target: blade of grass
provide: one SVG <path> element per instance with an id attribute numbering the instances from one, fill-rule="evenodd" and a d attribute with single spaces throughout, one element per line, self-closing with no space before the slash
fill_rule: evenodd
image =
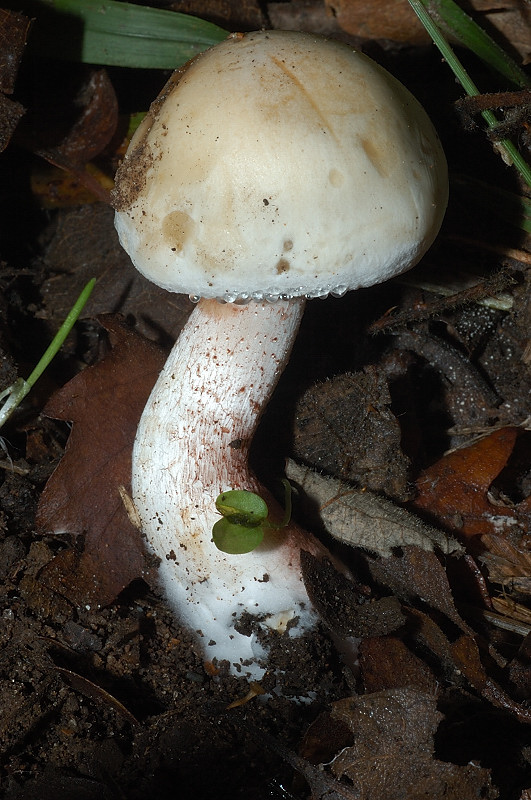
<path id="1" fill-rule="evenodd" d="M 478 89 L 459 60 L 425 7 L 423 0 L 408 0 L 411 6 L 426 29 L 428 33 L 466 92 L 470 96 L 476 96 L 480 94 Z M 527 185 L 531 187 L 531 169 L 514 144 L 510 140 L 504 139 L 496 143 L 496 147 L 506 164 L 514 165 Z M 499 121 L 491 110 L 480 112 L 490 128 L 495 128 Z"/>
<path id="2" fill-rule="evenodd" d="M 20 378 L 0 393 L 0 402 L 5 401 L 0 410 L 0 429 L 16 408 L 26 396 L 60 349 L 73 327 L 90 296 L 97 280 L 93 278 L 86 285 L 43 355 L 27 379 Z"/>
<path id="3" fill-rule="evenodd" d="M 452 0 L 427 0 L 423 4 L 432 16 L 445 34 L 473 52 L 486 64 L 516 86 L 523 89 L 531 86 L 531 79 L 523 70 L 488 33 L 484 30 Z"/>
<path id="4" fill-rule="evenodd" d="M 48 56 L 112 66 L 139 68 L 174 69 L 202 51 L 226 38 L 228 33 L 214 24 L 186 14 L 110 0 L 33 0 L 32 9 L 36 17 L 33 36 L 40 52 Z"/>

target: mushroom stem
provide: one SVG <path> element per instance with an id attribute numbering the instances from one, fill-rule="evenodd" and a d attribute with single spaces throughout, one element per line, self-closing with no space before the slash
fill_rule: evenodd
<path id="1" fill-rule="evenodd" d="M 220 492 L 233 488 L 254 491 L 273 503 L 248 466 L 248 452 L 257 424 L 289 357 L 305 305 L 303 297 L 287 301 L 239 305 L 201 299 L 186 323 L 150 396 L 139 425 L 134 446 L 132 480 L 134 502 L 150 547 L 161 560 L 159 575 L 170 604 L 185 624 L 200 633 L 203 653 L 208 660 L 229 660 L 232 672 L 259 679 L 264 671 L 263 661 L 267 653 L 255 630 L 249 637 L 234 629 L 245 612 L 261 622 L 258 628 L 284 630 L 289 621 L 289 635 L 300 635 L 317 621 L 301 578 L 299 557 L 301 546 L 314 552 L 319 548 L 311 537 L 292 524 L 281 531 L 267 531 L 263 544 L 249 554 L 226 556 L 212 544 L 212 527 L 219 518 L 214 502 Z"/>

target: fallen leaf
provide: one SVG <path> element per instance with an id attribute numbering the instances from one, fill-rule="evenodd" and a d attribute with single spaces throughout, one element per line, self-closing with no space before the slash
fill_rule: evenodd
<path id="1" fill-rule="evenodd" d="M 373 366 L 368 366 L 363 371 L 341 374 L 328 381 L 311 386 L 297 402 L 293 444 L 295 457 L 310 466 L 372 490 L 400 500 L 406 500 L 409 495 L 408 469 L 409 463 L 401 449 L 401 429 L 391 409 L 391 397 L 384 374 Z"/>
<path id="2" fill-rule="evenodd" d="M 474 636 L 464 633 L 451 642 L 438 624 L 426 614 L 418 609 L 407 608 L 410 624 L 414 626 L 410 644 L 419 648 L 419 653 L 425 654 L 427 650 L 435 655 L 445 676 L 452 676 L 452 681 L 457 686 L 460 682 L 471 687 L 489 703 L 512 714 L 521 722 L 531 724 L 531 711 L 525 704 L 515 701 L 499 683 L 490 677 L 483 663 L 478 642 Z M 486 657 L 492 662 L 499 661 L 497 666 L 501 668 L 501 658 L 490 648 Z M 480 649 L 484 652 L 487 648 L 484 643 Z"/>
<path id="3" fill-rule="evenodd" d="M 492 598 L 492 606 L 499 615 L 506 618 L 513 624 L 520 623 L 524 626 L 520 629 L 526 632 L 522 635 L 529 635 L 531 632 L 531 608 L 530 608 L 507 597 L 500 596 Z"/>
<path id="4" fill-rule="evenodd" d="M 531 712 L 510 697 L 506 690 L 487 673 L 480 654 L 480 646 L 474 630 L 464 621 L 456 608 L 452 591 L 445 569 L 434 552 L 406 544 L 385 557 L 360 552 L 359 556 L 373 581 L 373 589 L 357 582 L 356 575 L 350 581 L 325 562 L 320 563 L 305 553 L 301 559 L 304 582 L 310 598 L 317 609 L 323 621 L 333 632 L 348 658 L 352 656 L 352 637 L 360 638 L 359 655 L 362 670 L 367 669 L 368 681 L 374 685 L 385 685 L 394 671 L 398 685 L 403 687 L 407 675 L 419 682 L 416 686 L 424 689 L 430 678 L 430 670 L 420 659 L 428 649 L 436 656 L 442 674 L 454 674 L 454 680 L 463 679 L 487 701 L 512 713 L 522 722 L 531 722 Z M 403 658 L 403 665 L 383 660 L 378 664 L 367 656 L 368 639 L 380 637 L 382 642 L 395 642 L 395 659 Z M 489 659 L 501 668 L 503 661 L 492 648 L 488 650 Z M 392 594 L 379 598 L 375 592 Z M 402 647 L 399 637 L 408 645 Z M 456 639 L 455 630 L 462 632 Z M 388 635 L 395 633 L 396 640 Z"/>
<path id="5" fill-rule="evenodd" d="M 447 798 L 451 800 L 475 800 L 479 797 L 496 799 L 497 793 L 491 784 L 489 771 L 472 764 L 460 766 L 434 759 L 434 736 L 443 715 L 436 708 L 435 698 L 432 694 L 408 688 L 401 688 L 341 700 L 333 703 L 332 718 L 338 719 L 348 726 L 354 735 L 354 745 L 343 749 L 331 763 L 331 769 L 338 778 L 348 778 L 357 796 L 366 800 L 379 800 L 387 798 L 394 800 L 424 800 L 428 798 Z"/>
<path id="6" fill-rule="evenodd" d="M 160 349 L 129 329 L 114 316 L 99 318 L 109 333 L 112 349 L 101 362 L 83 371 L 52 397 L 44 412 L 48 416 L 73 422 L 73 427 L 63 459 L 49 480 L 41 496 L 37 516 L 38 527 L 45 532 L 71 534 L 81 537 L 82 547 L 75 546 L 59 553 L 40 573 L 40 579 L 48 587 L 77 604 L 104 605 L 112 601 L 123 588 L 136 578 L 147 575 L 141 536 L 128 519 L 119 491 L 119 486 L 130 487 L 131 453 L 137 424 L 152 387 L 166 357 Z"/>
<path id="7" fill-rule="evenodd" d="M 406 0 L 366 0 L 362 3 L 358 0 L 325 0 L 326 6 L 344 31 L 354 36 L 375 39 L 385 39 L 413 44 L 425 44 L 432 41 Z M 501 3 L 494 0 L 471 0 L 469 13 L 473 15 L 478 24 L 488 30 L 494 30 L 496 38 L 505 40 L 520 55 L 524 64 L 529 62 L 531 50 L 531 38 L 526 10 L 517 0 L 505 0 Z"/>
<path id="8" fill-rule="evenodd" d="M 273 29 L 288 30 L 296 30 L 319 34 L 331 38 L 344 39 L 344 32 L 326 4 L 321 0 L 291 0 L 287 2 L 267 2 L 267 13 Z"/>
<path id="9" fill-rule="evenodd" d="M 96 198 L 109 203 L 109 191 L 93 172 L 87 170 L 86 165 L 103 151 L 110 142 L 116 130 L 118 121 L 118 104 L 113 86 L 105 69 L 81 67 L 56 80 L 51 76 L 43 75 L 42 99 L 36 86 L 35 92 L 39 100 L 30 108 L 17 132 L 17 142 L 54 165 L 73 174 Z"/>
<path id="10" fill-rule="evenodd" d="M 102 68 L 89 70 L 73 101 L 73 105 L 80 109 L 79 114 L 72 125 L 59 142 L 42 145 L 37 137 L 35 151 L 53 163 L 78 165 L 86 163 L 99 155 L 110 142 L 116 130 L 118 119 L 118 105 L 113 86 L 106 71 Z M 35 132 L 36 137 L 40 136 Z"/>
<path id="11" fill-rule="evenodd" d="M 433 552 L 426 552 L 415 546 L 405 546 L 399 551 L 385 558 L 366 558 L 366 564 L 373 578 L 379 586 L 384 586 L 405 603 L 416 603 L 420 601 L 422 605 L 443 614 L 460 629 L 470 634 L 471 630 L 462 619 L 456 609 L 452 592 L 445 569 L 437 557 Z"/>
<path id="12" fill-rule="evenodd" d="M 486 533 L 495 533 L 497 525 L 507 520 L 511 522 L 517 516 L 514 508 L 504 507 L 502 511 L 488 500 L 487 492 L 494 480 L 505 466 L 513 449 L 518 432 L 518 428 L 502 428 L 467 447 L 451 452 L 423 472 L 416 483 L 418 494 L 411 506 L 415 509 L 425 511 L 441 525 L 465 537 Z"/>
<path id="13" fill-rule="evenodd" d="M 31 175 L 31 192 L 40 207 L 46 210 L 78 207 L 98 202 L 102 197 L 96 196 L 92 190 L 75 173 L 55 166 L 50 162 L 41 161 L 35 163 Z M 84 165 L 85 172 L 100 184 L 105 191 L 110 192 L 113 187 L 113 179 L 93 162 Z"/>
<path id="14" fill-rule="evenodd" d="M 507 667 L 507 672 L 513 685 L 517 688 L 518 696 L 518 700 L 527 701 L 528 705 L 531 698 L 531 632 L 529 632 L 523 642 L 518 651 Z"/>
<path id="15" fill-rule="evenodd" d="M 241 0 L 236 4 L 228 3 L 224 0 L 178 0 L 170 5 L 181 13 L 192 14 L 197 17 L 207 20 L 224 28 L 228 31 L 233 30 L 257 30 L 266 26 L 267 21 L 260 3 L 256 0 Z"/>
<path id="16" fill-rule="evenodd" d="M 489 491 L 494 481 L 505 467 L 512 452 L 519 433 L 518 428 L 504 428 L 494 432 L 465 448 L 452 452 L 424 471 L 417 481 L 418 495 L 411 507 L 428 515 L 431 520 L 468 541 L 468 546 L 488 568 L 490 580 L 529 594 L 531 590 L 531 556 L 528 530 L 531 520 L 531 497 L 514 504 L 494 500 Z"/>
<path id="17" fill-rule="evenodd" d="M 487 700 L 495 706 L 511 713 L 521 722 L 531 724 L 531 709 L 513 700 L 497 682 L 490 678 L 483 665 L 477 643 L 472 637 L 463 634 L 451 646 L 451 650 L 454 660 L 471 685 Z"/>
<path id="18" fill-rule="evenodd" d="M 451 452 L 423 472 L 417 481 L 418 496 L 411 505 L 416 509 L 426 511 L 441 524 L 467 538 L 483 534 L 498 535 L 515 527 L 527 528 L 531 511 L 528 499 L 515 504 L 495 502 L 489 497 L 489 489 L 507 463 L 520 430 L 512 427 L 499 429 L 475 442 L 468 447 Z"/>
<path id="19" fill-rule="evenodd" d="M 433 334 L 410 330 L 404 330 L 394 336 L 394 343 L 397 349 L 409 351 L 429 365 L 429 369 L 437 373 L 440 384 L 440 395 L 438 401 L 450 416 L 456 431 L 485 427 L 501 400 L 468 356 L 464 355 L 460 350 Z"/>
<path id="20" fill-rule="evenodd" d="M 370 694 L 379 691 L 409 687 L 436 696 L 438 687 L 437 679 L 424 660 L 414 654 L 398 636 L 369 636 L 360 642 L 359 655 L 360 672 L 365 692 Z"/>
<path id="21" fill-rule="evenodd" d="M 431 40 L 407 0 L 367 0 L 361 3 L 356 0 L 324 0 L 329 11 L 337 20 L 342 29 L 352 35 L 370 39 L 386 39 L 413 44 L 426 43 Z"/>
<path id="22" fill-rule="evenodd" d="M 502 585 L 505 591 L 514 591 L 527 595 L 531 595 L 531 553 L 530 549 L 531 539 L 528 529 L 521 529 L 512 542 L 510 537 L 511 529 L 506 536 L 486 534 L 480 537 L 481 551 L 478 557 L 487 568 L 490 581 Z M 531 516 L 531 503 L 529 499 L 525 505 L 529 516 Z"/>
<path id="23" fill-rule="evenodd" d="M 406 620 L 397 597 L 383 597 L 379 599 L 365 596 L 352 580 L 348 579 L 336 570 L 328 560 L 317 558 L 308 552 L 301 551 L 301 567 L 304 581 L 309 597 L 326 625 L 339 637 L 361 637 L 386 635 L 403 627 Z"/>
<path id="24" fill-rule="evenodd" d="M 474 19 L 485 29 L 494 31 L 494 37 L 506 47 L 515 51 L 516 56 L 521 58 L 524 65 L 529 63 L 531 51 L 531 35 L 526 7 L 517 0 L 473 0 L 472 6 L 475 10 Z"/>
<path id="25" fill-rule="evenodd" d="M 303 502 L 317 511 L 318 522 L 332 538 L 354 547 L 361 547 L 384 556 L 390 556 L 394 549 L 414 544 L 427 552 L 436 549 L 445 554 L 456 554 L 463 552 L 463 548 L 452 536 L 425 523 L 420 518 L 385 498 L 368 491 L 362 491 L 337 479 L 322 475 L 290 460 L 286 466 L 286 474 L 302 491 L 304 498 Z"/>
<path id="26" fill-rule="evenodd" d="M 10 141 L 20 120 L 24 113 L 24 109 L 22 105 L 0 94 L 0 152 L 6 148 Z"/>
<path id="27" fill-rule="evenodd" d="M 349 785 L 338 780 L 320 765 L 316 766 L 306 759 L 289 749 L 280 741 L 270 735 L 267 731 L 253 727 L 245 720 L 241 720 L 241 726 L 247 730 L 248 734 L 258 742 L 261 747 L 266 747 L 276 753 L 304 778 L 310 789 L 312 800 L 360 800 L 360 794 Z"/>

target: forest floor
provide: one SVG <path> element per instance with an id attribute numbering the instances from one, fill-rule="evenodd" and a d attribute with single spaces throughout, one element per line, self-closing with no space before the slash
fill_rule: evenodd
<path id="1" fill-rule="evenodd" d="M 134 93 L 129 72 L 32 58 L 3 35 L 0 47 L 21 60 L 12 98 L 27 109 L 0 158 L 0 389 L 29 374 L 88 279 L 97 277 L 96 289 L 60 354 L 2 431 L 0 464 L 0 796 L 9 800 L 95 800 L 189 798 L 276 800 L 490 798 L 531 799 L 531 556 L 530 537 L 531 257 L 527 233 L 501 212 L 500 188 L 518 197 L 526 192 L 479 129 L 464 130 L 454 104 L 461 92 L 435 50 L 420 34 L 404 3 L 400 43 L 377 27 L 378 13 L 368 6 L 363 25 L 347 15 L 318 2 L 249 3 L 240 4 L 172 4 L 235 31 L 267 26 L 301 28 L 351 41 L 400 78 L 425 106 L 439 132 L 449 161 L 451 192 L 447 217 L 435 246 L 405 279 L 308 305 L 292 358 L 263 420 L 253 448 L 253 468 L 272 488 L 287 468 L 296 490 L 294 516 L 321 536 L 352 573 L 352 581 L 341 580 L 324 565 L 305 563 L 305 582 L 323 621 L 311 637 L 272 641 L 272 669 L 258 687 L 204 662 L 191 634 L 175 620 L 157 586 L 156 568 L 118 501 L 116 487 L 129 484 L 129 455 L 136 422 L 167 350 L 193 307 L 187 297 L 171 297 L 136 275 L 114 232 L 112 208 L 79 177 L 57 169 L 76 118 L 75 151 L 110 174 L 122 155 L 119 116 L 148 106 L 169 73 L 139 70 Z M 344 663 L 336 644 L 356 638 L 359 658 L 354 668 Z M 524 154 L 527 122 L 516 133 Z"/>

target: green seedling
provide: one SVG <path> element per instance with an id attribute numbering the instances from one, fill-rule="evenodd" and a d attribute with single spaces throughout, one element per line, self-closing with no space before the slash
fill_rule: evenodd
<path id="1" fill-rule="evenodd" d="M 284 478 L 283 483 L 285 491 L 285 506 L 284 517 L 279 524 L 271 522 L 268 518 L 269 511 L 266 502 L 258 495 L 252 492 L 244 490 L 229 490 L 219 495 L 216 500 L 216 509 L 223 517 L 215 523 L 212 530 L 212 540 L 219 550 L 228 554 L 245 554 L 257 548 L 263 540 L 266 529 L 280 529 L 287 526 L 291 518 L 291 487 L 288 481 Z"/>
<path id="2" fill-rule="evenodd" d="M 26 396 L 60 349 L 73 327 L 90 296 L 96 282 L 93 277 L 86 285 L 47 349 L 27 379 L 19 378 L 12 384 L 0 393 L 0 420 L 0 428 L 4 425 L 14 411 Z"/>

